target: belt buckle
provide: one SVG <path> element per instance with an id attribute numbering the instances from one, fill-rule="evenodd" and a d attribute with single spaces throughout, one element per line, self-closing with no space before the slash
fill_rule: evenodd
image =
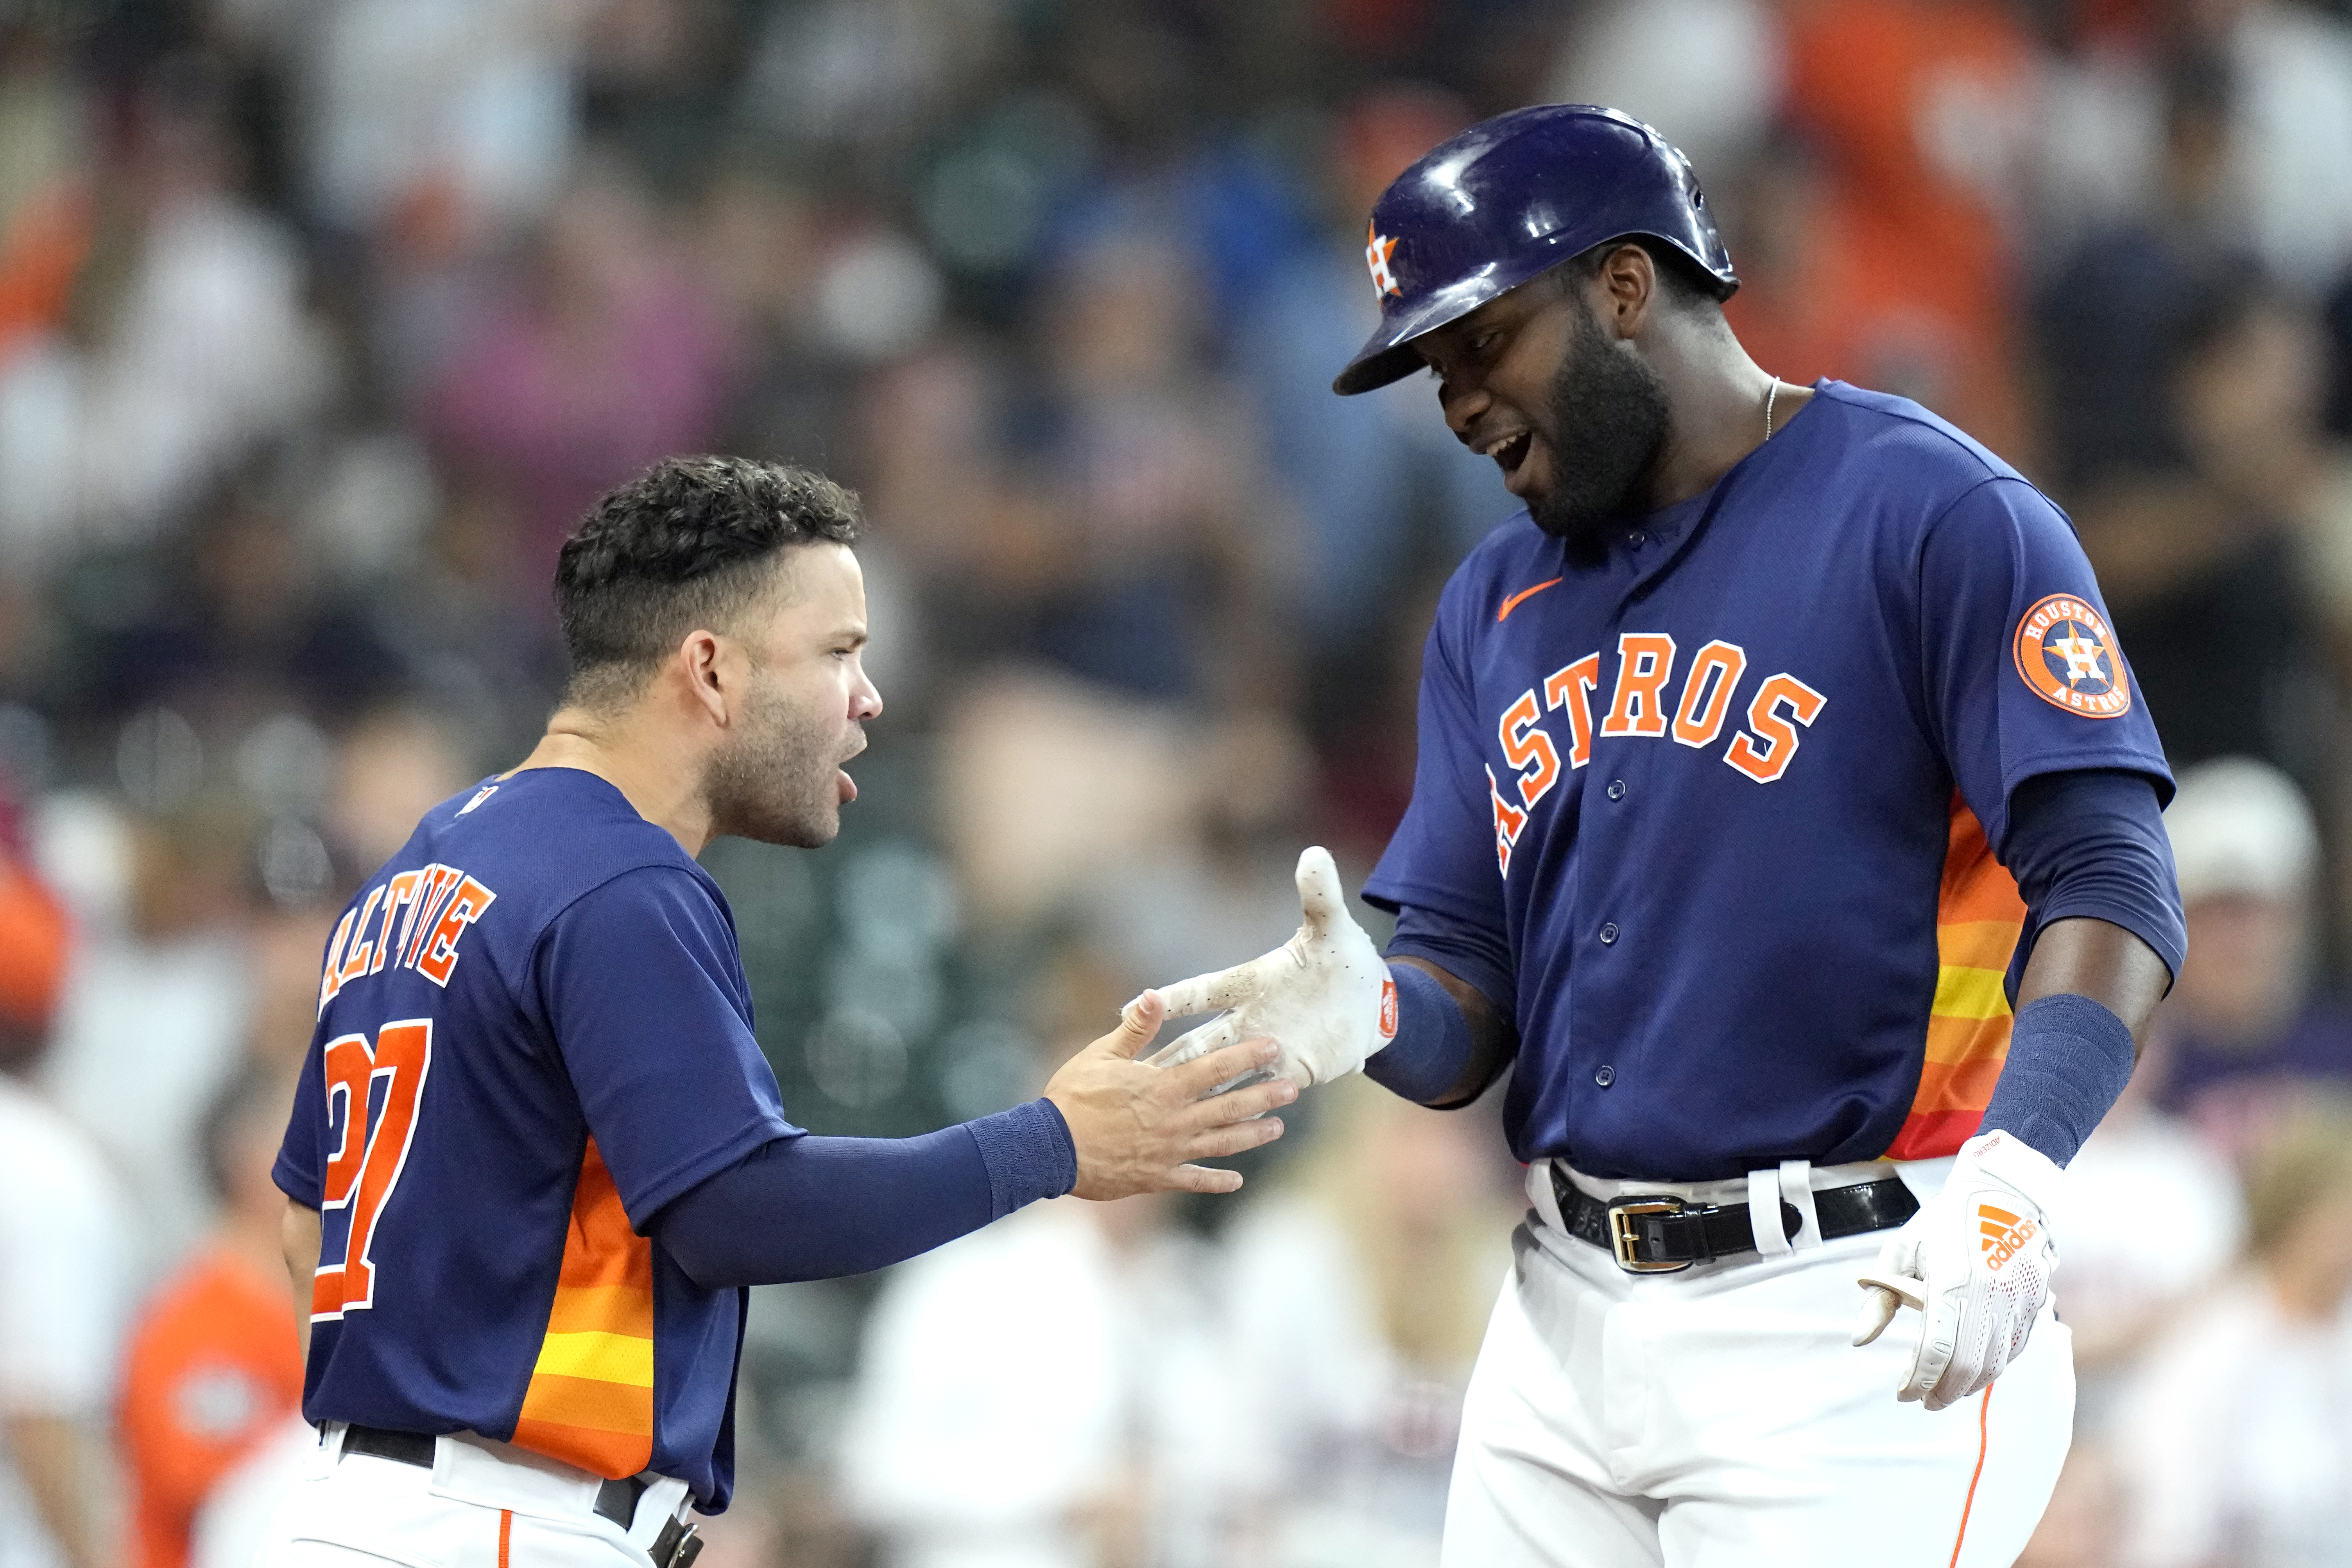
<path id="1" fill-rule="evenodd" d="M 1612 1203 L 1607 1207 L 1616 1264 L 1626 1272 L 1642 1273 L 1679 1271 L 1693 1266 L 1690 1260 L 1668 1261 L 1645 1261 L 1637 1255 L 1639 1241 L 1628 1222 L 1632 1217 L 1648 1215 L 1670 1215 L 1682 1213 L 1685 1207 L 1682 1199 L 1669 1197 L 1657 1197 Z"/>

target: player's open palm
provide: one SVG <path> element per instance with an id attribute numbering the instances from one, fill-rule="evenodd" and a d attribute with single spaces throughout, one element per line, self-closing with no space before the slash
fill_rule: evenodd
<path id="1" fill-rule="evenodd" d="M 1395 988 L 1376 946 L 1349 914 L 1334 862 L 1327 850 L 1316 845 L 1302 852 L 1295 875 L 1304 916 L 1301 927 L 1285 945 L 1239 966 L 1160 988 L 1160 994 L 1173 1016 L 1227 1009 L 1157 1052 L 1150 1062 L 1163 1069 L 1189 1063 L 1245 1037 L 1269 1036 L 1282 1047 L 1273 1073 L 1303 1090 L 1357 1071 L 1395 1035 Z"/>
<path id="2" fill-rule="evenodd" d="M 1272 1040 L 1253 1038 L 1213 1051 L 1173 1071 L 1158 1071 L 1136 1060 L 1169 1014 L 1159 994 L 1149 989 L 1129 1006 L 1118 1029 L 1090 1044 L 1055 1072 L 1045 1092 L 1067 1124 L 1077 1156 L 1076 1195 L 1098 1201 L 1169 1189 L 1219 1193 L 1235 1191 L 1244 1179 L 1234 1171 L 1202 1166 L 1193 1161 L 1233 1155 L 1280 1137 L 1284 1125 L 1265 1113 L 1297 1098 L 1294 1085 L 1279 1078 L 1233 1093 L 1213 1095 L 1219 1085 L 1256 1073 L 1276 1058 Z"/>
<path id="3" fill-rule="evenodd" d="M 1885 1244 L 1875 1271 L 1862 1278 L 1864 1298 L 1853 1341 L 1858 1347 L 1874 1340 L 1905 1304 L 1920 1310 L 1920 1334 L 1910 1371 L 1896 1396 L 1938 1411 L 1986 1388 L 2022 1350 L 2045 1301 L 2058 1257 L 2048 1218 L 2062 1182 L 2059 1166 L 2008 1133 L 1994 1132 L 1970 1139 L 1958 1152 L 1947 1185 Z"/>

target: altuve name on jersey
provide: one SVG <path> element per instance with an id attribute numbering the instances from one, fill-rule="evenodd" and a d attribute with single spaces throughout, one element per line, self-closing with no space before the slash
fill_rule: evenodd
<path id="1" fill-rule="evenodd" d="M 1490 764 L 1486 769 L 1499 862 L 1507 878 L 1514 848 L 1536 806 L 1565 775 L 1589 764 L 1595 737 L 1665 738 L 1697 750 L 1712 747 L 1721 735 L 1748 659 L 1744 648 L 1723 640 L 1709 641 L 1693 656 L 1675 699 L 1668 698 L 1680 654 L 1675 638 L 1664 632 L 1625 632 L 1618 637 L 1615 677 L 1606 713 L 1595 726 L 1591 698 L 1599 688 L 1602 654 L 1597 651 L 1566 664 L 1518 696 L 1502 713 L 1496 727 L 1501 748 L 1515 777 L 1517 805 L 1507 799 Z M 1810 727 L 1826 705 L 1825 695 L 1785 671 L 1762 679 L 1747 706 L 1744 727 L 1735 729 L 1720 758 L 1746 778 L 1763 785 L 1784 776 L 1801 745 L 1800 727 Z M 1565 767 L 1554 737 L 1541 725 L 1545 713 L 1566 713 L 1568 747 Z"/>
<path id="2" fill-rule="evenodd" d="M 346 985 L 391 967 L 411 968 L 444 988 L 458 959 L 458 945 L 466 930 L 487 911 L 498 894 L 459 868 L 436 863 L 395 874 L 368 893 L 361 906 L 344 914 L 328 949 L 319 998 L 319 1015 Z"/>

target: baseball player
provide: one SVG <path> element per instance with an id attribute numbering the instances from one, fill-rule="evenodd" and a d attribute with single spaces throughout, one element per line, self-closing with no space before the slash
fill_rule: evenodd
<path id="1" fill-rule="evenodd" d="M 1443 1554 L 1450 1568 L 2009 1563 L 2032 1531 L 2068 1444 L 2073 1372 L 2049 1291 L 2067 1228 L 2100 1220 L 2065 1208 L 2062 1169 L 2129 1077 L 2139 1031 L 2181 960 L 2183 931 L 2159 810 L 2171 788 L 2161 750 L 2066 518 L 2000 459 L 1915 403 L 1832 382 L 1786 385 L 1749 361 L 1719 310 L 1738 280 L 1686 160 L 1649 128 L 1612 110 L 1555 105 L 1495 118 L 1435 148 L 1381 196 L 1367 237 L 1381 325 L 1333 385 L 1349 395 L 1426 369 L 1448 426 L 1527 504 L 1467 558 L 1444 591 L 1424 655 L 1414 799 L 1364 894 L 1399 916 L 1386 964 L 1349 917 L 1328 854 L 1301 859 L 1305 927 L 1285 950 L 1162 990 L 1173 1013 L 1232 1009 L 1156 1058 L 1172 1063 L 1249 1032 L 1283 1040 L 1280 1071 L 1303 1087 L 1355 1068 L 1430 1106 L 1465 1104 L 1512 1066 L 1504 1122 L 1533 1205 L 1467 1395 Z"/>
<path id="2" fill-rule="evenodd" d="M 908 1141 L 810 1137 L 788 1122 L 751 1029 L 751 1009 L 726 900 L 692 856 L 720 833 L 811 848 L 829 841 L 856 788 L 845 770 L 882 701 L 859 663 L 866 632 L 854 497 L 814 473 L 732 458 L 670 459 L 604 498 L 562 548 L 555 588 L 572 675 L 544 739 L 522 765 L 436 807 L 341 915 L 325 954 L 317 1026 L 274 1176 L 288 1198 L 285 1246 L 310 1322 L 304 1413 L 322 1432 L 312 1475 L 280 1512 L 273 1566 L 396 1562 L 436 1568 L 687 1563 L 697 1548 L 683 1513 L 723 1510 L 731 1489 L 733 1382 L 748 1284 L 865 1271 L 910 1256 L 1050 1195 L 1233 1190 L 1239 1176 L 1192 1164 L 1278 1136 L 1244 1120 L 1293 1097 L 1287 1082 L 1209 1101 L 1206 1090 L 1274 1058 L 1264 1040 L 1201 1062 L 1183 1083 L 1130 1060 L 1165 1017 L 1150 992 L 1024 1106 Z"/>

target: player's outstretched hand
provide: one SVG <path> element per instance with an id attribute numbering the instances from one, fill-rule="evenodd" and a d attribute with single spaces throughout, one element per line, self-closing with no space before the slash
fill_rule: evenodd
<path id="1" fill-rule="evenodd" d="M 1335 864 L 1328 851 L 1318 845 L 1302 852 L 1295 875 L 1303 912 L 1303 925 L 1285 946 L 1232 968 L 1160 988 L 1171 1013 L 1181 1017 L 1223 1008 L 1223 1014 L 1180 1038 L 1148 1060 L 1162 1069 L 1191 1062 L 1247 1036 L 1270 1036 L 1283 1048 L 1272 1072 L 1302 1090 L 1354 1071 L 1392 1039 L 1396 1029 L 1395 989 L 1377 949 L 1349 912 Z"/>
<path id="2" fill-rule="evenodd" d="M 1223 1194 L 1242 1186 L 1240 1173 L 1191 1163 L 1236 1154 L 1279 1138 L 1284 1124 L 1265 1113 L 1297 1098 L 1297 1088 L 1281 1078 L 1212 1099 L 1218 1085 L 1258 1072 L 1276 1059 L 1277 1048 L 1270 1040 L 1254 1039 L 1226 1046 L 1171 1071 L 1158 1071 L 1135 1060 L 1169 1015 L 1159 993 L 1147 990 L 1124 1010 L 1119 1027 L 1086 1048 L 1054 1073 L 1044 1093 L 1063 1114 L 1076 1147 L 1078 1175 L 1074 1192 L 1083 1197 L 1106 1200 L 1169 1188 Z"/>
<path id="3" fill-rule="evenodd" d="M 1875 1272 L 1861 1277 L 1864 1296 L 1853 1339 L 1857 1347 L 1875 1340 L 1905 1304 L 1921 1312 L 1921 1331 L 1911 1369 L 1896 1396 L 1938 1411 L 1986 1388 L 2024 1348 L 2059 1260 L 2048 1218 L 2063 1182 L 2057 1165 L 2007 1133 L 1994 1131 L 1963 1144 L 1946 1186 L 1883 1247 Z"/>

